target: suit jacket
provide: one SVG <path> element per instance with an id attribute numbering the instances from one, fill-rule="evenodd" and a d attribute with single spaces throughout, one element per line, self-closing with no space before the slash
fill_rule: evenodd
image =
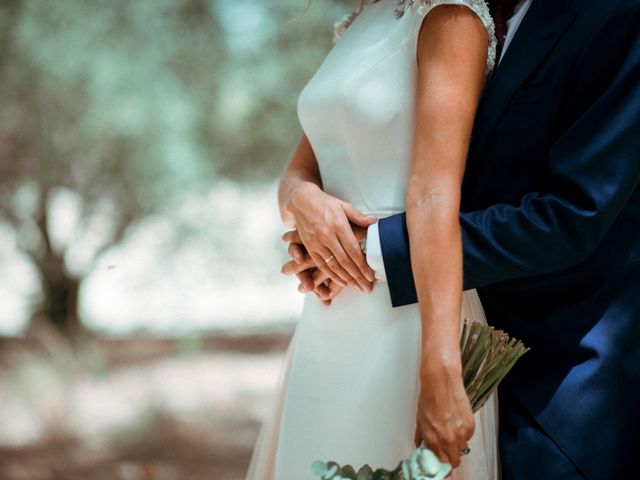
<path id="1" fill-rule="evenodd" d="M 478 288 L 489 322 L 524 340 L 532 349 L 505 380 L 505 387 L 512 389 L 539 424 L 589 479 L 619 479 L 627 471 L 640 475 L 634 463 L 640 447 L 640 0 L 534 0 L 502 61 L 485 88 L 477 114 L 462 191 L 461 223 L 463 236 L 465 289 Z M 383 258 L 393 306 L 400 306 L 418 301 L 411 271 L 405 214 L 380 220 L 379 228 Z M 539 462 L 545 459 L 530 459 L 523 451 L 522 462 Z"/>

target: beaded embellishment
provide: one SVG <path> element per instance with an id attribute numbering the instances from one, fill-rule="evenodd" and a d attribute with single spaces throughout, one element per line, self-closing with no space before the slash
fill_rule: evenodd
<path id="1" fill-rule="evenodd" d="M 357 17 L 362 11 L 365 5 L 373 4 L 378 2 L 381 0 L 371 0 L 367 3 L 366 0 L 362 0 L 359 8 L 349 13 L 344 16 L 338 21 L 334 23 L 333 42 L 336 43 L 345 31 Z"/>
<path id="2" fill-rule="evenodd" d="M 467 6 L 480 18 L 487 31 L 488 37 L 488 54 L 486 72 L 488 74 L 495 68 L 496 59 L 497 39 L 495 33 L 495 24 L 485 0 L 396 0 L 398 5 L 394 12 L 394 16 L 399 19 L 403 16 L 409 8 L 414 8 L 417 14 L 423 15 L 436 6 L 446 4 Z M 359 8 L 348 14 L 334 24 L 333 43 L 337 42 L 346 29 L 350 26 L 362 11 L 365 5 L 378 3 L 381 0 L 362 0 Z"/>

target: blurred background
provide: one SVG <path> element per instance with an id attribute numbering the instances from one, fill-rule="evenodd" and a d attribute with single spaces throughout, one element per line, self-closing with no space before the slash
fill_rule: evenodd
<path id="1" fill-rule="evenodd" d="M 280 277 L 279 270 L 286 256 L 276 201 L 277 181 L 301 134 L 296 112 L 297 96 L 331 47 L 333 24 L 356 5 L 346 0 L 234 0 L 0 0 L 0 411 L 0 478 L 11 480 L 70 479 L 225 479 L 243 479 L 257 432 L 274 390 L 281 362 L 303 302 L 294 280 Z"/>

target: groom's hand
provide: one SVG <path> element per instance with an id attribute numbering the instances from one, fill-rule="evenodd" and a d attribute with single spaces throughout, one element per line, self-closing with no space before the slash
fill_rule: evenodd
<path id="1" fill-rule="evenodd" d="M 282 238 L 285 242 L 289 243 L 288 252 L 292 260 L 284 265 L 281 272 L 286 275 L 296 275 L 301 282 L 298 288 L 300 292 L 304 293 L 309 292 L 314 292 L 326 305 L 330 305 L 332 300 L 345 288 L 333 280 L 324 272 L 319 267 L 315 261 L 308 253 L 303 243 L 297 230 L 292 230 L 284 234 Z M 366 238 L 367 228 L 352 224 L 351 225 L 354 236 L 359 243 Z M 363 252 L 361 252 L 365 262 L 367 262 Z M 373 288 L 373 281 L 370 287 Z"/>
<path id="2" fill-rule="evenodd" d="M 301 282 L 297 289 L 302 293 L 313 292 L 325 305 L 329 306 L 332 300 L 345 288 L 333 281 L 317 267 L 313 259 L 307 252 L 303 245 L 299 243 L 290 243 L 288 250 L 289 256 L 293 259 L 283 266 L 281 272 L 286 275 L 295 275 Z"/>

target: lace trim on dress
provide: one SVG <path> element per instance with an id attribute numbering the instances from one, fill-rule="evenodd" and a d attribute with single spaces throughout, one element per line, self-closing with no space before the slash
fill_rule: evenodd
<path id="1" fill-rule="evenodd" d="M 397 0 L 399 5 L 394 12 L 395 18 L 401 18 L 410 7 L 413 7 L 417 14 L 421 15 L 425 15 L 436 6 L 448 4 L 464 6 L 468 7 L 479 17 L 487 31 L 488 41 L 488 53 L 486 71 L 487 76 L 494 69 L 496 62 L 497 40 L 495 32 L 495 24 L 486 1 L 484 0 Z M 363 0 L 359 8 L 348 14 L 334 24 L 334 29 L 333 42 L 337 42 L 343 33 L 361 12 L 365 5 L 372 4 L 379 2 L 381 0 Z"/>

